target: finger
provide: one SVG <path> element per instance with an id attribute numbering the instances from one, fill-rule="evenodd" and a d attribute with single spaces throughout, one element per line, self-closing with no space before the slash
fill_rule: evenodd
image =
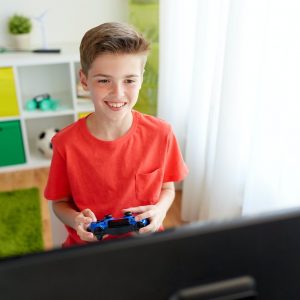
<path id="1" fill-rule="evenodd" d="M 90 224 L 92 222 L 92 218 L 90 217 L 84 217 L 81 222 L 85 224 Z"/>
<path id="2" fill-rule="evenodd" d="M 129 211 L 133 213 L 142 213 L 148 210 L 149 209 L 148 206 L 140 206 L 136 207 L 132 207 L 125 209 L 123 209 L 123 212 L 125 212 Z"/>
<path id="3" fill-rule="evenodd" d="M 132 212 L 132 208 L 133 209 L 131 206 L 130 208 L 122 209 L 122 211 L 123 213 L 128 212 Z"/>
<path id="4" fill-rule="evenodd" d="M 147 233 L 155 232 L 155 227 L 154 225 L 150 223 L 149 225 L 140 229 L 139 232 L 140 233 L 142 234 Z"/>
<path id="5" fill-rule="evenodd" d="M 82 215 L 78 215 L 75 220 L 75 221 L 78 227 L 80 224 L 85 225 L 89 225 L 92 221 L 92 219 L 90 218 L 85 217 L 81 214 Z"/>
<path id="6" fill-rule="evenodd" d="M 85 215 L 84 216 L 89 217 L 93 220 L 92 221 L 96 222 L 97 220 L 96 216 L 95 215 L 91 209 L 87 208 L 88 209 L 85 209 L 81 212 Z"/>
<path id="7" fill-rule="evenodd" d="M 81 223 L 78 225 L 77 232 L 77 233 L 82 240 L 87 241 L 91 241 L 95 240 L 95 237 L 93 233 L 91 232 L 86 231 L 84 227 L 84 225 L 85 224 Z"/>
<path id="8" fill-rule="evenodd" d="M 82 223 L 83 228 L 86 232 L 87 230 L 87 228 L 90 226 L 91 222 L 87 223 Z M 91 232 L 91 231 L 87 231 L 89 232 Z"/>
<path id="9" fill-rule="evenodd" d="M 81 221 L 77 227 L 77 233 L 80 234 L 81 234 L 86 231 L 84 228 L 84 223 L 82 222 Z"/>
<path id="10" fill-rule="evenodd" d="M 83 217 L 84 219 L 84 216 L 82 212 L 80 212 L 76 215 L 75 220 L 78 221 L 82 220 Z"/>
<path id="11" fill-rule="evenodd" d="M 154 217 L 154 211 L 152 210 L 148 210 L 150 211 L 147 211 L 141 214 L 135 216 L 135 220 L 138 221 L 142 221 L 140 220 L 152 218 Z"/>
<path id="12" fill-rule="evenodd" d="M 77 234 L 81 237 L 85 231 L 83 226 L 84 226 L 82 222 L 81 221 L 77 227 Z"/>

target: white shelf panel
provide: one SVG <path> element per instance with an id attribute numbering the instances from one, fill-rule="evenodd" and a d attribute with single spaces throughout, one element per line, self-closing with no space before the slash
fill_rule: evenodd
<path id="1" fill-rule="evenodd" d="M 0 167 L 0 173 L 4 173 L 20 171 L 25 170 L 32 169 L 49 167 L 50 165 L 50 161 L 45 161 L 41 162 L 35 161 L 37 162 L 29 163 L 19 164 L 7 166 Z"/>
<path id="2" fill-rule="evenodd" d="M 48 64 L 48 65 L 52 64 L 68 62 L 75 62 L 79 61 L 79 52 L 78 50 L 79 46 L 76 42 L 76 44 L 65 44 L 60 46 L 54 45 L 48 48 L 57 48 L 61 49 L 61 53 L 44 53 L 22 52 L 13 52 L 1 53 L 0 58 L 0 65 L 5 67 L 6 66 L 8 67 L 17 65 L 18 66 L 24 66 L 33 65 Z"/>
<path id="3" fill-rule="evenodd" d="M 65 110 L 47 111 L 34 111 L 28 112 L 30 111 L 24 111 L 23 113 L 23 117 L 26 119 L 31 119 L 49 117 L 54 117 L 61 116 L 72 115 L 74 114 L 74 110 L 70 109 L 65 109 Z"/>
<path id="4" fill-rule="evenodd" d="M 12 116 L 4 117 L 0 117 L 0 122 L 5 121 L 20 120 L 20 116 L 18 115 L 16 116 Z"/>

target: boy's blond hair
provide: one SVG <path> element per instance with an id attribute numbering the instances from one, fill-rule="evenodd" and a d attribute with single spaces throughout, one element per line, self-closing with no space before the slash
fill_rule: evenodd
<path id="1" fill-rule="evenodd" d="M 87 75 L 92 63 L 99 55 L 108 53 L 115 54 L 135 54 L 148 53 L 150 49 L 150 43 L 138 32 L 132 27 L 124 23 L 111 22 L 109 23 L 104 23 L 87 31 L 83 37 L 80 46 L 80 53 L 81 67 L 84 74 Z"/>

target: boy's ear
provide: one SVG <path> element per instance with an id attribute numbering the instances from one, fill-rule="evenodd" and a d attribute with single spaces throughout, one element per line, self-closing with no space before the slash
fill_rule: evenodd
<path id="1" fill-rule="evenodd" d="M 81 86 L 82 84 L 83 89 L 87 91 L 88 90 L 87 79 L 87 78 L 82 69 L 79 70 L 79 75 Z"/>

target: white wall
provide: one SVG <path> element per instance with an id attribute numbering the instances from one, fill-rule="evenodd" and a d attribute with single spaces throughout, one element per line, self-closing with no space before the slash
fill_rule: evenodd
<path id="1" fill-rule="evenodd" d="M 26 15 L 33 18 L 39 16 L 43 11 L 48 10 L 45 20 L 46 33 L 47 39 L 49 45 L 58 45 L 62 43 L 79 43 L 84 33 L 89 29 L 101 23 L 109 21 L 127 21 L 127 17 L 128 7 L 127 0 L 9 0 L 0 0 L 0 46 L 6 47 L 11 45 L 7 29 L 7 21 L 9 17 L 15 13 Z M 33 20 L 33 30 L 31 39 L 32 43 L 35 47 L 42 47 L 41 31 L 37 21 Z"/>

